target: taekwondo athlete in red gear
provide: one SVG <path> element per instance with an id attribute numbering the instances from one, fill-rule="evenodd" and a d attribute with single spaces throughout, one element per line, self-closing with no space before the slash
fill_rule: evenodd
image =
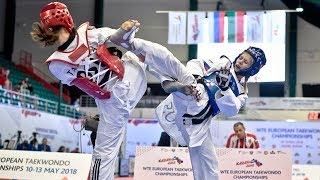
<path id="1" fill-rule="evenodd" d="M 89 24 L 85 23 L 81 25 L 75 30 L 72 18 L 65 4 L 57 2 L 53 2 L 44 6 L 40 13 L 40 23 L 34 23 L 31 35 L 34 40 L 45 46 L 59 44 L 58 50 L 53 53 L 46 61 L 52 74 L 60 80 L 64 84 L 76 86 L 94 98 L 100 113 L 100 121 L 98 127 L 96 143 L 93 154 L 93 162 L 90 175 L 92 179 L 105 179 L 110 180 L 114 179 L 115 160 L 124 137 L 129 114 L 144 94 L 147 82 L 145 72 L 146 68 L 146 64 L 155 65 L 155 67 L 165 65 L 161 70 L 164 74 L 168 74 L 179 77 L 179 80 L 184 81 L 195 80 L 191 74 L 186 74 L 184 66 L 164 47 L 154 43 L 154 47 L 148 47 L 149 54 L 140 49 L 142 60 L 132 53 L 128 51 L 120 60 L 114 52 L 109 52 L 110 48 L 106 47 L 105 43 L 114 32 L 116 34 L 111 37 L 121 39 L 121 43 L 126 44 L 130 44 L 138 25 L 133 21 L 128 21 L 123 24 L 130 27 L 128 31 L 123 28 L 118 29 L 117 31 L 109 28 L 101 28 L 95 29 L 89 28 Z M 141 44 L 151 42 L 140 39 Z M 163 53 L 171 58 L 168 59 L 164 57 Z"/>
<path id="2" fill-rule="evenodd" d="M 46 61 L 52 74 L 60 80 L 64 84 L 76 86 L 95 99 L 100 115 L 100 122 L 98 127 L 96 143 L 93 154 L 93 158 L 90 175 L 91 179 L 97 179 L 110 180 L 114 179 L 114 174 L 116 158 L 125 134 L 127 121 L 130 113 L 144 94 L 147 86 L 147 82 L 145 72 L 146 65 L 140 62 L 136 56 L 132 53 L 128 52 L 120 59 L 109 50 L 105 44 L 108 38 L 115 30 L 108 28 L 89 29 L 89 23 L 84 23 L 75 30 L 73 20 L 65 4 L 57 2 L 53 2 L 44 6 L 40 13 L 40 23 L 34 24 L 34 29 L 31 33 L 33 39 L 41 43 L 45 46 L 52 45 L 56 43 L 60 45 L 58 48 Z"/>

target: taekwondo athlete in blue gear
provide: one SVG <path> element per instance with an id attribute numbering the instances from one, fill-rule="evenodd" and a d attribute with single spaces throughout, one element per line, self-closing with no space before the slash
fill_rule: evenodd
<path id="1" fill-rule="evenodd" d="M 244 51 L 239 56 L 232 65 L 229 59 L 224 56 L 220 59 L 216 61 L 210 61 L 198 59 L 190 60 L 185 68 L 172 53 L 162 46 L 158 44 L 133 37 L 137 28 L 118 29 L 118 32 L 110 36 L 110 41 L 124 48 L 133 52 L 139 57 L 141 61 L 150 66 L 153 72 L 161 81 L 164 89 L 171 94 L 156 108 L 156 114 L 160 124 L 166 132 L 180 144 L 188 146 L 195 180 L 211 180 L 218 179 L 218 164 L 210 130 L 211 119 L 220 112 L 228 116 L 232 116 L 237 114 L 239 110 L 244 104 L 247 97 L 244 85 L 240 82 L 243 77 L 247 80 L 249 76 L 260 70 L 251 70 L 255 64 L 261 64 L 260 68 L 265 64 L 260 57 L 265 54 L 254 53 L 249 47 L 248 52 Z M 240 70 L 246 70 L 251 72 L 251 74 L 245 74 L 246 76 L 235 74 Z M 129 36 L 129 43 L 122 43 Z M 132 21 L 135 25 L 138 21 Z"/>
<path id="2" fill-rule="evenodd" d="M 182 144 L 188 145 L 195 180 L 209 180 L 218 179 L 218 163 L 210 131 L 211 119 L 221 112 L 227 116 L 232 116 L 236 115 L 244 104 L 247 97 L 246 86 L 246 82 L 250 76 L 255 75 L 266 62 L 265 55 L 260 48 L 250 47 L 239 55 L 232 64 L 226 56 L 222 56 L 221 59 L 215 61 L 196 59 L 192 60 L 187 63 L 188 72 L 194 75 L 197 80 L 196 89 L 198 94 L 196 98 L 184 95 L 181 91 L 172 92 L 156 109 L 157 116 L 162 127 L 166 130 L 168 134 L 178 142 Z M 177 82 L 171 81 L 176 84 Z"/>

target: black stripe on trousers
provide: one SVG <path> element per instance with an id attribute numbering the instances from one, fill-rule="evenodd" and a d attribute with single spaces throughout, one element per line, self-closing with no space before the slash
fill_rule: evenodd
<path id="1" fill-rule="evenodd" d="M 99 176 L 99 171 L 101 160 L 102 159 L 95 159 L 95 162 L 93 168 L 92 176 L 92 180 L 98 180 Z"/>

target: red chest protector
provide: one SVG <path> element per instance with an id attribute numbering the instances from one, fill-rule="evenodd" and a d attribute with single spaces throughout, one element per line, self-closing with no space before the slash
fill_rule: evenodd
<path id="1" fill-rule="evenodd" d="M 106 45 L 102 44 L 98 46 L 95 53 L 91 52 L 89 47 L 87 30 L 88 30 L 89 23 L 84 23 L 78 28 L 76 38 L 77 43 L 75 48 L 71 51 L 56 51 L 45 61 L 48 63 L 52 61 L 60 61 L 77 66 L 84 65 L 86 70 L 88 65 L 88 68 L 90 64 L 98 61 L 106 66 L 108 70 L 116 74 L 119 79 L 122 79 L 124 74 L 124 67 L 122 61 L 118 57 L 111 54 L 109 52 Z M 91 78 L 81 77 L 76 77 L 71 83 L 71 85 L 74 85 L 95 98 L 102 99 L 106 99 L 110 98 L 110 92 L 106 90 L 101 88 L 98 84 L 98 82 L 93 82 Z M 107 72 L 105 69 L 103 72 L 97 72 L 101 75 Z"/>

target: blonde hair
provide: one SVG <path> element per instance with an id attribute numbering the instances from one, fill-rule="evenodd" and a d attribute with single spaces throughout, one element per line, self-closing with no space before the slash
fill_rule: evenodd
<path id="1" fill-rule="evenodd" d="M 32 36 L 33 41 L 37 42 L 44 47 L 50 46 L 55 44 L 57 41 L 59 37 L 59 31 L 61 30 L 62 26 L 58 26 L 50 28 L 48 30 L 43 27 L 39 22 L 34 22 L 32 26 L 32 31 L 30 32 L 31 38 Z"/>

